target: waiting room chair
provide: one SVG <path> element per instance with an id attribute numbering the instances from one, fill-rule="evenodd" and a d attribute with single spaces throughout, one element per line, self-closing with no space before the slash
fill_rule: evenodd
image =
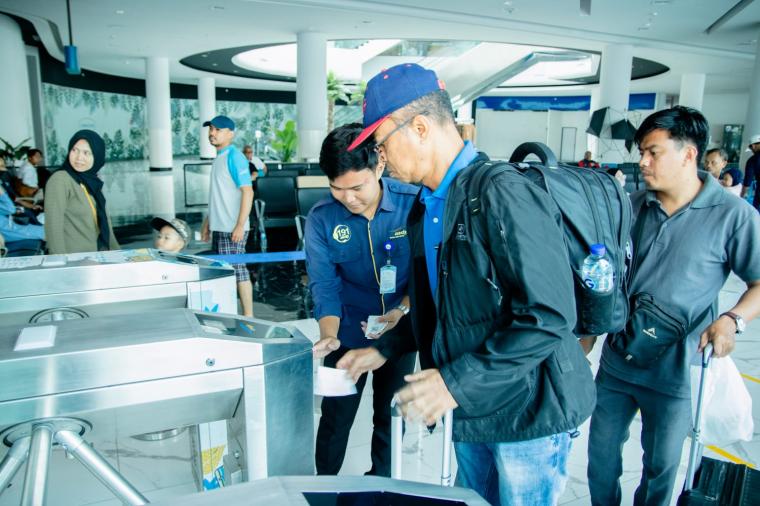
<path id="1" fill-rule="evenodd" d="M 266 177 L 278 177 L 283 178 L 281 177 L 294 178 L 299 176 L 299 171 L 294 169 L 283 169 L 279 170 L 268 170 Z"/>
<path id="2" fill-rule="evenodd" d="M 298 237 L 298 249 L 303 249 L 304 245 L 304 234 L 303 234 L 306 218 L 309 212 L 315 204 L 324 199 L 331 197 L 331 193 L 329 188 L 321 187 L 312 187 L 300 188 L 297 189 L 297 195 L 298 213 L 295 217 L 295 221 Z"/>
<path id="3" fill-rule="evenodd" d="M 293 220 L 297 213 L 295 177 L 265 177 L 258 179 L 257 195 L 254 204 L 258 227 L 261 239 L 261 250 L 265 252 L 267 247 L 266 234 L 267 229 L 293 226 Z"/>

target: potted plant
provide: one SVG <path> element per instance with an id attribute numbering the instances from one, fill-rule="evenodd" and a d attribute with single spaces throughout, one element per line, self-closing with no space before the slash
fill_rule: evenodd
<path id="1" fill-rule="evenodd" d="M 278 156 L 282 162 L 289 162 L 293 157 L 297 148 L 297 139 L 298 137 L 294 120 L 290 120 L 285 123 L 284 128 L 275 131 L 275 140 L 271 142 L 272 148 L 277 152 Z"/>
<path id="2" fill-rule="evenodd" d="M 15 167 L 15 162 L 22 159 L 28 152 L 32 148 L 25 143 L 31 139 L 29 138 L 25 139 L 15 146 L 4 139 L 0 138 L 0 142 L 4 145 L 0 150 L 0 156 L 5 160 L 8 167 Z"/>
<path id="3" fill-rule="evenodd" d="M 328 106 L 327 129 L 328 132 L 332 131 L 334 124 L 334 113 L 335 105 L 337 101 L 349 102 L 349 92 L 344 83 L 337 78 L 333 71 L 327 73 L 327 90 Z"/>

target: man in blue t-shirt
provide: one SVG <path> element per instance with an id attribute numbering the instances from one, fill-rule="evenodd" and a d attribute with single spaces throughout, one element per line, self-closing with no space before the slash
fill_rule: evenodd
<path id="1" fill-rule="evenodd" d="M 253 196 L 252 182 L 247 159 L 232 143 L 235 133 L 235 123 L 227 116 L 217 116 L 211 120 L 204 122 L 203 126 L 209 126 L 209 141 L 217 150 L 217 156 L 212 165 L 209 199 L 209 214 L 202 226 L 202 241 L 212 240 L 212 248 L 216 254 L 225 255 L 244 254 L 249 228 L 249 216 L 252 208 Z M 245 264 L 234 264 L 238 293 L 243 311 L 243 315 L 253 317 L 252 287 L 248 270 Z"/>
<path id="2" fill-rule="evenodd" d="M 329 179 L 332 196 L 316 204 L 307 217 L 305 233 L 306 266 L 314 303 L 314 316 L 320 327 L 320 340 L 314 347 L 315 358 L 325 357 L 324 366 L 333 367 L 349 350 L 369 346 L 382 334 L 397 334 L 401 339 L 412 340 L 408 315 L 409 307 L 407 289 L 410 253 L 405 220 L 418 192 L 418 187 L 381 177 L 386 161 L 370 146 L 350 152 L 346 149 L 363 130 L 360 124 L 348 124 L 333 130 L 323 142 L 320 158 L 320 166 Z M 356 383 L 358 394 L 323 398 L 316 447 L 317 474 L 337 475 L 343 462 L 349 435 L 361 398 L 367 375 L 361 375 Z M 404 375 L 412 372 L 415 358 L 413 352 L 389 361 L 373 372 L 373 432 L 371 450 L 372 467 L 366 474 L 390 476 L 390 405 L 393 394 L 403 385 Z M 382 331 L 365 336 L 366 323 L 371 315 L 380 316 L 379 321 L 386 326 Z"/>

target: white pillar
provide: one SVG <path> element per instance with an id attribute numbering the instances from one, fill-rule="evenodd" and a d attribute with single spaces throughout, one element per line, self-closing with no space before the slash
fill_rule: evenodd
<path id="1" fill-rule="evenodd" d="M 146 95 L 149 141 L 149 159 L 151 178 L 151 205 L 152 215 L 164 218 L 173 218 L 175 214 L 174 193 L 171 123 L 169 65 L 167 57 L 148 57 L 146 63 Z"/>
<path id="2" fill-rule="evenodd" d="M 744 170 L 744 164 L 751 153 L 745 152 L 750 138 L 755 135 L 760 134 L 760 45 L 758 45 L 752 77 L 750 81 L 751 85 L 748 108 L 743 135 L 743 141 L 740 153 L 744 156 L 741 156 L 741 169 Z"/>
<path id="3" fill-rule="evenodd" d="M 603 49 L 601 62 L 599 96 L 599 108 L 610 107 L 604 123 L 604 127 L 598 143 L 597 161 L 620 163 L 629 158 L 628 153 L 622 140 L 614 140 L 610 138 L 609 125 L 626 117 L 629 99 L 633 51 L 633 47 L 629 45 L 608 45 Z"/>
<path id="4" fill-rule="evenodd" d="M 592 152 L 592 159 L 599 161 L 598 151 L 599 141 L 598 137 L 587 133 L 586 138 L 587 141 L 585 149 Z M 589 121 L 591 116 L 595 110 L 599 109 L 600 97 L 600 86 L 595 86 L 591 89 L 590 100 Z"/>
<path id="5" fill-rule="evenodd" d="M 31 99 L 25 49 L 20 28 L 14 20 L 4 15 L 0 15 L 0 67 L 3 71 L 3 77 L 0 81 L 0 109 L 2 116 L 0 123 L 0 138 L 4 139 L 15 146 L 28 138 L 27 145 L 41 144 L 44 140 L 38 139 L 35 143 L 32 118 Z"/>
<path id="6" fill-rule="evenodd" d="M 327 132 L 327 98 L 326 36 L 320 33 L 308 32 L 302 32 L 297 34 L 297 88 L 296 95 L 297 109 L 298 159 L 318 160 L 319 154 L 322 142 Z"/>
<path id="7" fill-rule="evenodd" d="M 706 74 L 700 73 L 688 73 L 682 75 L 679 97 L 679 105 L 690 107 L 701 111 L 703 103 Z"/>
<path id="8" fill-rule="evenodd" d="M 208 140 L 208 127 L 202 127 L 203 122 L 211 120 L 216 114 L 215 78 L 211 77 L 203 77 L 199 79 L 198 88 L 200 135 L 199 141 L 200 149 L 200 159 L 213 159 L 216 155 L 216 149 L 212 146 Z"/>

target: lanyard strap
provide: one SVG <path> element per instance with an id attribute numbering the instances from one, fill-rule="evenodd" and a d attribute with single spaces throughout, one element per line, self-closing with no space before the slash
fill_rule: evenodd
<path id="1" fill-rule="evenodd" d="M 89 193 L 88 192 L 85 185 L 81 183 L 80 182 L 80 186 L 83 190 L 92 212 L 95 224 L 99 227 L 98 219 L 97 214 L 96 208 Z"/>

